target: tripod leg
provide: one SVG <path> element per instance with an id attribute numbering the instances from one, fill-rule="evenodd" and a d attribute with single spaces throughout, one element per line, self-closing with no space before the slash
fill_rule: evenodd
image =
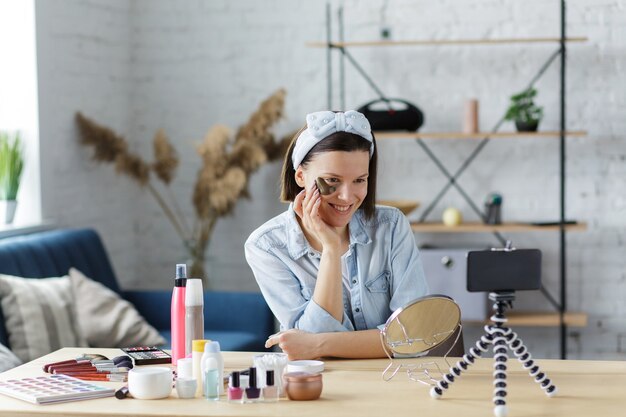
<path id="1" fill-rule="evenodd" d="M 540 386 L 544 391 L 548 397 L 552 397 L 557 394 L 557 390 L 556 386 L 552 384 L 550 380 L 545 373 L 541 371 L 538 365 L 536 365 L 530 353 L 518 335 L 509 328 L 503 328 L 506 330 L 504 336 L 506 337 L 508 346 L 521 363 L 524 369 L 528 370 L 530 376 L 534 378 L 536 382 L 540 384 Z"/>
<path id="2" fill-rule="evenodd" d="M 494 360 L 493 364 L 494 370 L 493 377 L 494 375 L 494 395 L 493 399 L 494 405 L 494 413 L 496 417 L 505 417 L 509 413 L 506 405 L 507 385 L 507 363 L 508 359 L 507 340 L 504 334 L 504 329 L 498 324 L 495 326 L 488 326 L 493 337 L 493 344 Z"/>
<path id="3" fill-rule="evenodd" d="M 493 337 L 490 333 L 486 333 L 476 342 L 475 347 L 470 348 L 468 353 L 463 356 L 461 360 L 457 362 L 455 366 L 450 367 L 449 372 L 450 373 L 444 374 L 443 379 L 439 381 L 436 385 L 431 388 L 430 393 L 432 398 L 438 399 L 442 396 L 443 391 L 447 390 L 454 381 L 456 377 L 460 377 L 462 372 L 467 370 L 475 361 L 475 358 L 479 358 L 487 351 L 490 344 L 492 343 Z M 488 326 L 485 326 L 486 331 Z"/>

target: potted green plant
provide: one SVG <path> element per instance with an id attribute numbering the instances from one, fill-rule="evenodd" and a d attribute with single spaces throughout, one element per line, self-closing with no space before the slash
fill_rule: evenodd
<path id="1" fill-rule="evenodd" d="M 21 137 L 19 133 L 0 132 L 0 222 L 4 221 L 5 224 L 10 224 L 13 220 L 17 203 L 16 199 L 19 188 L 23 165 L 23 149 Z"/>
<path id="2" fill-rule="evenodd" d="M 505 120 L 510 120 L 515 122 L 516 127 L 519 132 L 532 132 L 537 131 L 539 123 L 543 116 L 543 107 L 538 106 L 534 103 L 534 99 L 537 94 L 537 90 L 534 88 L 530 88 L 514 95 L 510 97 L 511 102 L 505 116 Z"/>

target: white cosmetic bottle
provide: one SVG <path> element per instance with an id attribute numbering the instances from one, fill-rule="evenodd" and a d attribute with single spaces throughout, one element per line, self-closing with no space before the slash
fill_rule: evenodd
<path id="1" fill-rule="evenodd" d="M 192 352 L 192 340 L 204 340 L 204 323 L 203 300 L 203 290 L 202 281 L 199 279 L 187 279 L 186 283 L 185 300 L 185 328 L 186 350 L 188 353 Z"/>
<path id="2" fill-rule="evenodd" d="M 221 354 L 219 342 L 215 341 L 210 342 L 206 343 L 204 352 L 201 361 L 202 375 L 206 375 L 208 368 L 209 359 L 215 360 L 217 371 L 218 369 L 218 380 L 222 382 L 219 385 L 219 395 L 224 395 L 223 373 L 224 375 L 224 363 L 223 358 Z"/>

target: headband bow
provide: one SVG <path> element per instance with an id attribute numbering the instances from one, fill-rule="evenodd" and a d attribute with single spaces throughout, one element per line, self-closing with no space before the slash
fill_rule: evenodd
<path id="1" fill-rule="evenodd" d="M 334 133 L 342 131 L 358 135 L 371 142 L 370 153 L 370 158 L 374 151 L 373 138 L 371 131 L 370 123 L 364 115 L 354 110 L 350 110 L 345 112 L 320 111 L 306 115 L 307 128 L 301 133 L 296 142 L 292 156 L 292 161 L 294 169 L 296 169 L 311 149 L 318 143 L 325 138 Z"/>

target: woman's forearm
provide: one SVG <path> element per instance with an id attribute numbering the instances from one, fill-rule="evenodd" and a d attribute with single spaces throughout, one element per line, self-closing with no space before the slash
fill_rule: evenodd
<path id="1" fill-rule="evenodd" d="M 313 296 L 313 300 L 339 322 L 343 321 L 344 313 L 341 262 L 341 256 L 339 250 L 333 248 L 331 249 L 325 249 L 321 257 L 319 270 Z"/>
<path id="2" fill-rule="evenodd" d="M 380 358 L 386 356 L 381 344 L 379 330 L 371 330 L 323 333 L 311 333 L 295 329 L 291 329 L 270 336 L 266 342 L 265 347 L 270 348 L 276 344 L 287 354 L 290 360 L 315 359 L 322 357 L 357 358 Z"/>
<path id="3" fill-rule="evenodd" d="M 378 358 L 385 357 L 386 355 L 381 343 L 379 330 L 365 330 L 361 331 L 339 332 L 317 334 L 319 341 L 318 349 L 320 357 L 359 358 Z"/>

